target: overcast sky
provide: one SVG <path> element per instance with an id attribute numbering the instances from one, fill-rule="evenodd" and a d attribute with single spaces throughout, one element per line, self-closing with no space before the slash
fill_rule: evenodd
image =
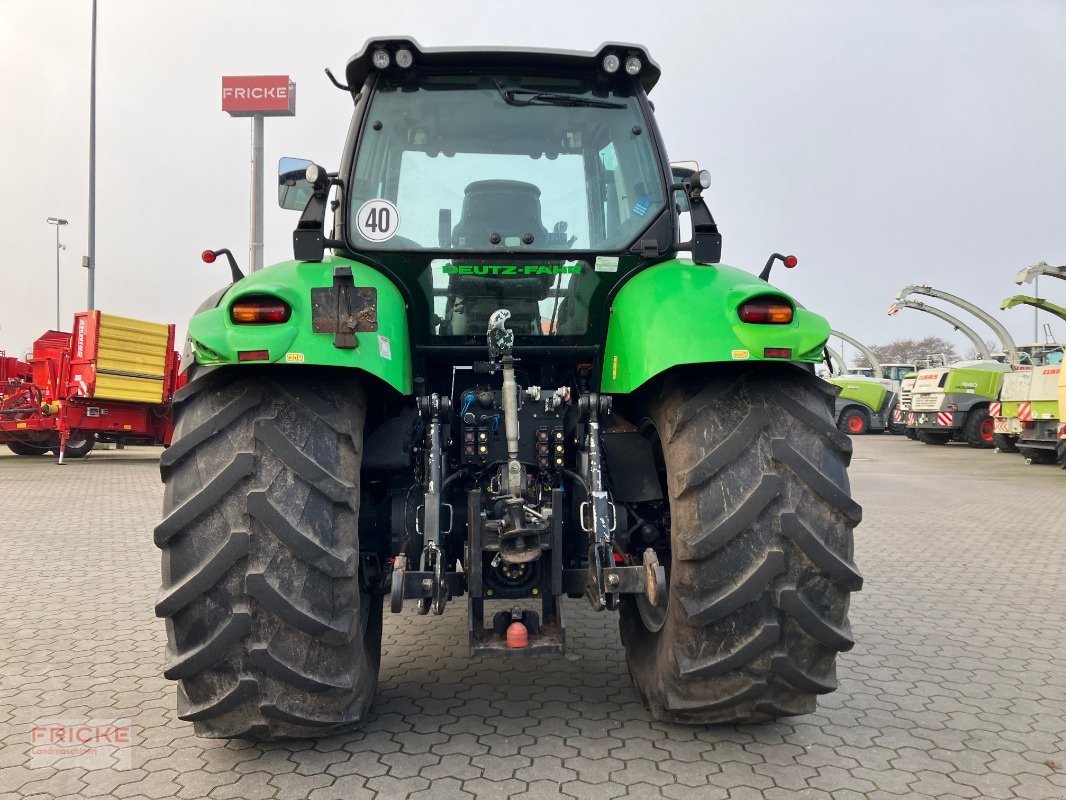
<path id="1" fill-rule="evenodd" d="M 247 264 L 250 122 L 220 111 L 221 74 L 290 74 L 297 86 L 297 116 L 266 121 L 266 264 L 290 257 L 295 214 L 277 209 L 269 186 L 280 155 L 304 156 L 335 169 L 351 112 L 351 100 L 326 82 L 323 66 L 341 75 L 346 61 L 371 35 L 411 34 L 426 46 L 502 44 L 591 50 L 606 39 L 645 43 L 664 73 L 652 96 L 672 160 L 696 159 L 712 173 L 711 207 L 724 234 L 724 262 L 756 272 L 772 250 L 799 255 L 799 268 L 775 273 L 776 283 L 845 332 L 872 344 L 903 336 L 952 334 L 946 323 L 912 310 L 890 319 L 884 311 L 901 285 L 927 282 L 993 309 L 1020 341 L 1033 339 L 1032 310 L 997 311 L 1000 300 L 1019 291 L 1012 281 L 1017 270 L 1034 262 L 1066 263 L 1066 2 L 932 2 L 796 2 L 574 2 L 327 2 L 98 0 L 97 308 L 113 313 L 179 324 L 181 336 L 192 311 L 228 278 L 225 266 L 200 263 L 202 249 L 228 246 Z M 0 152 L 8 166 L 0 203 L 0 348 L 19 353 L 55 321 L 55 230 L 44 221 L 49 216 L 65 217 L 61 271 L 63 327 L 86 303 L 87 194 L 90 1 L 0 0 Z M 1045 279 L 1040 294 L 1066 305 L 1066 282 Z M 1060 340 L 1066 339 L 1066 324 L 1054 322 Z"/>

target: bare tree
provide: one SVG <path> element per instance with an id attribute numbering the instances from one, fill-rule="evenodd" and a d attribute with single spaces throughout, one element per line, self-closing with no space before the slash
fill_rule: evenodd
<path id="1" fill-rule="evenodd" d="M 891 363 L 911 363 L 930 354 L 943 354 L 948 362 L 958 360 L 959 356 L 955 347 L 951 342 L 941 337 L 933 336 L 927 336 L 916 339 L 897 339 L 885 344 L 871 345 L 870 349 L 882 364 Z M 857 352 L 852 361 L 856 367 L 866 367 L 871 366 L 865 357 Z"/>
<path id="2" fill-rule="evenodd" d="M 986 339 L 985 342 L 988 351 L 993 354 L 1000 351 L 1003 346 L 998 341 L 990 339 Z M 975 346 L 972 345 L 964 354 L 964 358 L 968 360 L 976 360 L 982 357 Z"/>

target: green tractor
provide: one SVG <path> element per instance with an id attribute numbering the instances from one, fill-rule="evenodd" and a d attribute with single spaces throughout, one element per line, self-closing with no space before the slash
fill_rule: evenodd
<path id="1" fill-rule="evenodd" d="M 661 72 L 641 47 L 610 43 L 593 52 L 487 49 L 423 49 L 410 39 L 378 39 L 350 60 L 342 88 L 355 110 L 338 171 L 282 164 L 280 194 L 288 206 L 304 203 L 293 241 L 295 258 L 243 276 L 212 297 L 191 320 L 185 360 L 190 381 L 176 401 L 176 435 L 162 459 L 165 516 L 155 530 L 164 580 L 156 611 L 167 620 L 166 677 L 178 681 L 178 715 L 204 736 L 261 738 L 323 736 L 356 726 L 372 705 L 380 662 L 383 608 L 438 615 L 464 594 L 471 656 L 559 655 L 566 646 L 563 597 L 586 598 L 597 611 L 617 613 L 632 679 L 654 718 L 691 723 L 752 722 L 811 712 L 817 695 L 835 689 L 835 655 L 853 645 L 846 609 L 862 580 L 852 562 L 853 530 L 862 513 L 849 491 L 850 440 L 833 425 L 834 389 L 815 376 L 830 325 L 766 281 L 772 263 L 796 261 L 774 253 L 760 277 L 720 264 L 721 238 L 704 198 L 710 177 L 694 165 L 671 167 L 648 98 Z"/>

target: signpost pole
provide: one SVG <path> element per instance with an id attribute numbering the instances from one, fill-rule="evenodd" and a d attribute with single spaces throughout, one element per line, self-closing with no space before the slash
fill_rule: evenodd
<path id="1" fill-rule="evenodd" d="M 251 217 L 249 259 L 249 269 L 253 272 L 263 267 L 263 234 L 264 220 L 263 199 L 264 177 L 263 150 L 264 115 L 255 113 L 252 117 L 251 169 Z"/>
<path id="2" fill-rule="evenodd" d="M 87 306 L 90 311 L 95 308 L 95 275 L 96 227 L 95 201 L 96 187 L 96 53 L 97 45 L 97 1 L 93 0 L 92 7 L 91 41 L 90 95 L 89 156 L 88 201 L 88 240 L 87 245 L 88 253 L 85 265 L 88 269 L 87 292 Z"/>
<path id="3" fill-rule="evenodd" d="M 287 75 L 268 75 L 264 76 L 222 76 L 222 110 L 233 117 L 250 117 L 252 122 L 251 131 L 251 178 L 249 256 L 249 273 L 263 268 L 264 257 L 264 117 L 293 116 L 295 112 L 295 86 Z"/>

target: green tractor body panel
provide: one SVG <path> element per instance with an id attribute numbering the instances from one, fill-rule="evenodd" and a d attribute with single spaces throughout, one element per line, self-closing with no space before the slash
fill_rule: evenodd
<path id="1" fill-rule="evenodd" d="M 232 285 L 216 307 L 197 313 L 189 323 L 189 335 L 198 365 L 213 365 L 280 363 L 345 367 L 358 369 L 375 376 L 406 396 L 412 393 L 411 349 L 405 304 L 400 292 L 390 279 L 358 261 L 334 256 L 319 262 L 286 261 L 255 272 Z M 333 286 L 335 267 L 350 267 L 355 287 L 374 290 L 374 322 L 361 323 L 354 348 L 337 348 L 334 333 L 315 333 L 312 324 L 312 289 L 328 289 Z M 264 295 L 281 299 L 292 309 L 287 322 L 274 324 L 236 324 L 231 320 L 230 310 L 233 303 L 243 298 Z M 241 359 L 240 354 L 266 350 L 264 358 Z"/>
<path id="2" fill-rule="evenodd" d="M 860 403 L 865 406 L 872 412 L 879 412 L 885 403 L 886 397 L 890 390 L 882 384 L 881 380 L 858 375 L 841 375 L 826 380 L 841 389 L 838 401 L 852 401 Z"/>
<path id="3" fill-rule="evenodd" d="M 962 365 L 953 366 L 943 387 L 946 394 L 972 394 L 992 399 L 997 398 L 1004 373 L 1011 371 L 1009 366 L 995 362 L 962 362 Z"/>
<path id="4" fill-rule="evenodd" d="M 610 313 L 603 368 L 602 392 L 629 393 L 653 377 L 673 367 L 689 364 L 747 361 L 797 361 L 817 364 L 823 360 L 823 347 L 830 334 L 830 325 L 823 317 L 803 309 L 784 293 L 749 273 L 725 265 L 703 266 L 675 258 L 642 271 L 621 287 L 614 300 Z M 790 324 L 755 324 L 742 322 L 737 310 L 744 301 L 763 296 L 786 299 L 794 307 L 794 318 Z M 765 354 L 767 348 L 788 348 L 790 356 L 769 359 Z"/>

